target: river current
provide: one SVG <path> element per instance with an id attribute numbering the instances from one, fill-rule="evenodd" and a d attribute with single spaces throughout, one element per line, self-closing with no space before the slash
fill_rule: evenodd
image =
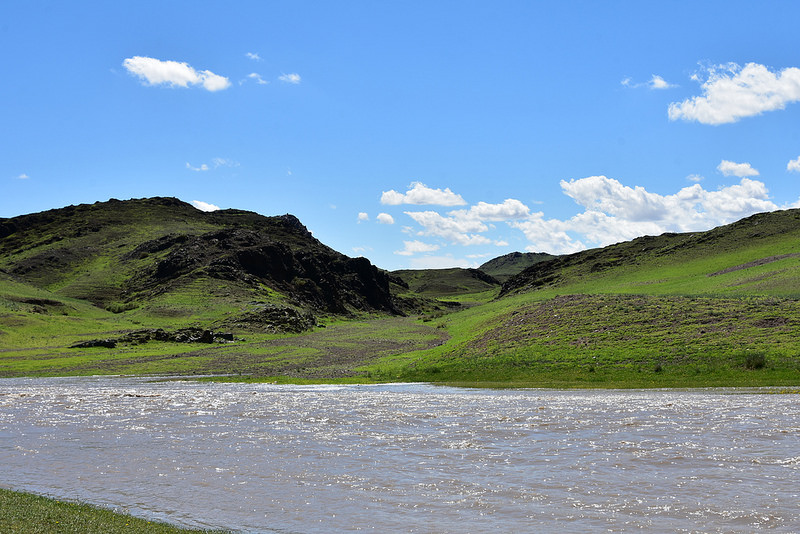
<path id="1" fill-rule="evenodd" d="M 152 381 L 140 378 L 0 379 L 0 486 L 91 503 L 185 526 L 252 532 L 304 533 L 365 531 L 384 532 L 705 532 L 800 531 L 800 397 L 791 394 L 773 395 L 731 390 L 641 391 L 476 390 L 417 385 L 295 386 Z"/>

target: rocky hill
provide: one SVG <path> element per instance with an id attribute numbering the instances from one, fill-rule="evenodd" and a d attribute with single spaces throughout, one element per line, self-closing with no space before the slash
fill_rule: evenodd
<path id="1" fill-rule="evenodd" d="M 270 217 L 239 210 L 225 210 L 207 213 L 175 198 L 151 198 L 122 201 L 115 200 L 75 206 L 0 220 L 0 269 L 15 279 L 56 295 L 89 301 L 99 307 L 117 312 L 144 307 L 170 314 L 170 305 L 178 315 L 205 299 L 204 306 L 216 300 L 221 310 L 237 309 L 241 320 L 279 308 L 320 314 L 350 314 L 356 312 L 400 313 L 389 292 L 389 277 L 364 258 L 350 258 L 318 242 L 296 217 L 289 215 Z"/>

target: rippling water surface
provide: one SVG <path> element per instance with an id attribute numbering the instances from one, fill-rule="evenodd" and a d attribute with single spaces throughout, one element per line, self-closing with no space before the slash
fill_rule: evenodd
<path id="1" fill-rule="evenodd" d="M 343 386 L 293 386 L 157 382 L 128 378 L 0 379 L 0 485 L 109 506 L 139 515 L 189 526 L 252 532 L 321 532 L 370 530 L 382 532 L 660 531 L 749 532 L 757 530 L 800 531 L 800 398 L 796 395 L 771 395 L 708 391 L 614 391 L 470 390 L 417 385 Z"/>

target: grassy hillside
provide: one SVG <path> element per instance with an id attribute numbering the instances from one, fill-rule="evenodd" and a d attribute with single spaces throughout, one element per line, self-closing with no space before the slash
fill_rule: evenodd
<path id="1" fill-rule="evenodd" d="M 800 210 L 761 214 L 706 232 L 653 236 L 536 263 L 499 286 L 495 279 L 478 270 L 451 269 L 381 273 L 363 259 L 348 259 L 316 241 L 293 216 L 269 218 L 246 212 L 204 214 L 172 198 L 79 206 L 0 222 L 0 376 L 118 373 L 195 374 L 232 374 L 247 379 L 382 381 L 413 380 L 479 385 L 579 387 L 660 387 L 730 385 L 800 386 Z"/>
<path id="2" fill-rule="evenodd" d="M 328 315 L 367 311 L 398 313 L 390 297 L 388 277 L 363 258 L 349 258 L 318 242 L 294 216 L 267 217 L 237 210 L 204 213 L 174 198 L 156 198 L 81 205 L 8 219 L 0 219 L 0 269 L 15 280 L 62 297 L 85 300 L 111 312 L 141 309 L 140 316 L 171 315 L 177 318 L 188 317 L 200 322 L 228 317 L 236 311 L 251 312 L 268 305 L 310 310 Z"/>
<path id="3" fill-rule="evenodd" d="M 495 258 L 486 262 L 479 267 L 480 270 L 488 274 L 501 282 L 505 282 L 510 278 L 518 274 L 532 265 L 554 258 L 553 255 L 545 253 L 529 253 L 513 252 L 508 254 Z"/>
<path id="4" fill-rule="evenodd" d="M 488 304 L 441 318 L 440 325 L 452 335 L 450 343 L 421 355 L 386 360 L 372 372 L 402 380 L 418 380 L 489 385 L 658 387 L 725 385 L 800 385 L 800 210 L 754 215 L 741 221 L 706 232 L 645 237 L 612 246 L 559 257 L 532 266 L 504 284 L 500 298 Z"/>
<path id="5" fill-rule="evenodd" d="M 393 271 L 391 274 L 400 278 L 407 283 L 410 290 L 419 295 L 435 298 L 444 298 L 484 292 L 499 288 L 500 284 L 497 280 L 481 271 L 476 269 L 449 268 L 451 269 L 442 269 L 404 270 Z"/>

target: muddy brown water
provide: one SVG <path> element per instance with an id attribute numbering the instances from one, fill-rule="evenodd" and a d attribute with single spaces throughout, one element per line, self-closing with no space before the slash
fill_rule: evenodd
<path id="1" fill-rule="evenodd" d="M 609 532 L 800 532 L 800 396 L 771 395 L 731 390 L 623 391 L 475 390 L 416 385 L 336 386 L 292 386 L 149 381 L 142 378 L 0 379 L 0 486 L 88 502 L 186 526 L 253 532 Z"/>

